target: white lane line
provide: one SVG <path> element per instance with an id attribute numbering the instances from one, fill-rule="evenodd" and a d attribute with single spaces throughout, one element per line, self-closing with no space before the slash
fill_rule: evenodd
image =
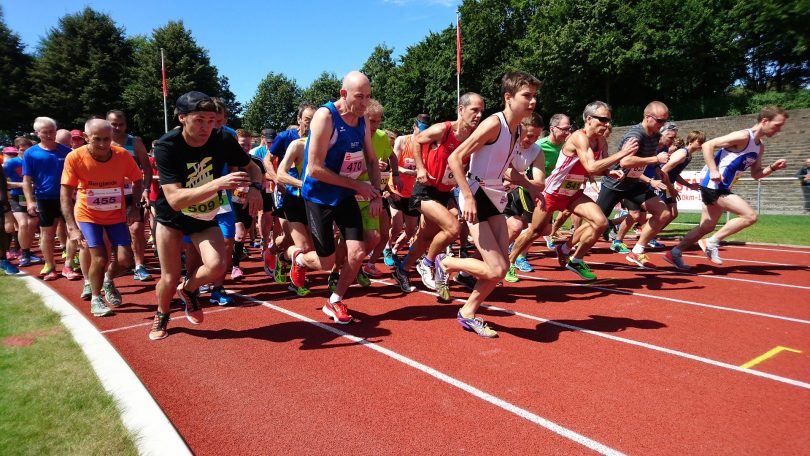
<path id="1" fill-rule="evenodd" d="M 518 274 L 519 277 L 543 281 L 557 283 L 569 286 L 573 286 L 586 288 L 626 295 L 636 296 L 653 299 L 706 308 L 769 318 L 803 324 L 810 324 L 810 320 L 806 320 L 790 317 L 740 309 L 708 304 L 692 301 L 649 294 L 633 291 L 605 287 L 583 283 L 570 282 L 556 279 L 550 279 L 542 277 L 525 274 Z M 614 280 L 619 281 L 622 279 L 615 279 Z"/>
<path id="2" fill-rule="evenodd" d="M 483 391 L 471 385 L 403 355 L 362 338 L 357 337 L 334 327 L 314 320 L 285 308 L 270 303 L 234 293 L 240 297 L 291 317 L 308 323 L 365 347 L 389 357 L 487 402 L 549 430 L 561 436 L 584 446 L 603 455 L 622 455 L 622 453 L 607 446 L 584 436 L 504 400 Z"/>
<path id="3" fill-rule="evenodd" d="M 575 331 L 581 332 L 619 342 L 637 346 L 680 357 L 731 370 L 772 380 L 810 390 L 810 383 L 808 383 L 755 370 L 741 368 L 735 365 L 655 345 L 647 343 L 619 337 L 547 319 L 487 304 L 482 304 L 483 307 L 532 320 L 553 325 Z M 374 279 L 374 281 L 390 285 L 397 286 L 396 284 L 378 279 Z M 436 296 L 434 292 L 416 289 L 421 293 Z M 466 301 L 458 298 L 452 299 L 463 304 Z"/>
<path id="4" fill-rule="evenodd" d="M 736 248 L 744 249 L 759 250 L 763 250 L 771 252 L 781 252 L 803 254 L 810 254 L 810 250 L 794 250 L 780 249 L 775 246 L 773 247 L 759 247 L 738 245 L 734 245 L 733 248 L 738 249 Z"/>
<path id="5" fill-rule="evenodd" d="M 99 332 L 102 334 L 107 334 L 137 328 L 145 327 L 149 327 L 154 323 L 151 321 L 148 322 L 140 323 L 121 327 L 113 328 L 101 331 Z M 232 310 L 238 308 L 238 306 L 230 307 L 214 308 L 205 312 L 206 315 L 227 311 Z M 171 321 L 185 319 L 185 314 L 180 315 L 175 317 L 172 317 L 168 320 Z"/>
<path id="6" fill-rule="evenodd" d="M 589 261 L 588 264 L 603 265 L 615 269 L 635 271 L 664 272 L 674 274 L 713 279 L 736 281 L 761 285 L 766 285 L 780 287 L 795 288 L 805 290 L 810 290 L 810 286 L 806 286 L 778 283 L 724 276 L 708 274 L 701 274 L 679 271 L 674 269 L 663 269 L 659 268 L 643 269 L 640 268 L 617 263 L 606 263 L 593 261 Z"/>
<path id="7" fill-rule="evenodd" d="M 776 266 L 793 267 L 800 269 L 804 269 L 806 270 L 810 268 L 805 265 L 791 264 L 770 262 L 750 260 L 723 257 L 724 262 L 726 260 L 745 263 L 759 264 Z M 707 257 L 704 255 L 688 254 L 683 254 L 684 257 L 697 258 L 705 259 Z M 663 255 L 663 253 L 657 252 L 647 252 L 650 253 L 655 253 Z"/>
<path id="8" fill-rule="evenodd" d="M 124 424 L 131 434 L 140 455 L 192 455 L 182 438 L 142 383 L 116 350 L 78 310 L 57 293 L 39 280 L 29 276 L 19 276 L 29 288 L 40 296 L 47 307 L 60 315 L 63 324 L 86 355 L 103 386 L 114 398 Z M 143 336 L 144 343 L 148 343 L 145 334 Z"/>

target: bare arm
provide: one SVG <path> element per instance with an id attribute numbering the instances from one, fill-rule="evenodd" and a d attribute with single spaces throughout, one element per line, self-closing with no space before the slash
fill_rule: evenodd
<path id="1" fill-rule="evenodd" d="M 332 185 L 352 189 L 359 192 L 363 185 L 369 185 L 369 184 L 345 177 L 325 167 L 325 159 L 329 147 L 328 144 L 333 130 L 332 125 L 331 114 L 327 108 L 319 108 L 313 118 L 310 130 L 308 156 L 306 173 L 319 181 Z"/>
<path id="2" fill-rule="evenodd" d="M 577 134 L 569 139 L 570 147 L 567 143 L 563 150 L 569 149 L 569 147 L 574 149 L 586 171 L 590 174 L 600 175 L 605 173 L 609 167 L 618 162 L 622 161 L 638 151 L 638 142 L 633 138 L 626 141 L 622 149 L 617 153 L 598 160 L 594 159 L 594 153 L 585 134 Z M 600 137 L 599 140 L 601 149 L 605 151 L 607 147 L 605 139 Z"/>
<path id="3" fill-rule="evenodd" d="M 266 149 L 266 153 L 263 159 L 263 163 L 265 167 L 265 176 L 267 180 L 272 181 L 277 181 L 277 173 L 273 164 L 273 156 L 270 152 L 270 147 L 265 145 Z M 287 153 L 285 152 L 285 158 Z"/>
<path id="4" fill-rule="evenodd" d="M 36 216 L 37 208 L 34 196 L 33 183 L 32 177 L 26 174 L 23 178 L 23 192 L 25 196 L 27 203 L 27 212 L 32 216 Z"/>
<path id="5" fill-rule="evenodd" d="M 481 123 L 466 140 L 453 151 L 448 158 L 448 166 L 453 174 L 459 188 L 460 194 L 465 198 L 465 203 L 461 209 L 464 220 L 473 223 L 477 223 L 477 210 L 471 190 L 467 182 L 464 164 L 468 162 L 472 154 L 482 148 L 483 146 L 496 140 L 500 131 L 500 120 L 495 116 L 490 116 Z"/>
<path id="6" fill-rule="evenodd" d="M 140 192 L 136 192 L 133 186 L 133 195 L 143 195 L 143 191 L 149 192 L 151 187 L 152 175 L 152 168 L 145 145 L 139 136 L 134 139 L 134 147 L 136 155 L 143 171 L 143 176 L 142 189 Z M 148 197 L 143 198 L 148 202 Z"/>
<path id="7" fill-rule="evenodd" d="M 68 231 L 68 235 L 70 239 L 79 242 L 83 244 L 83 236 L 75 220 L 74 211 L 74 197 L 77 187 L 64 184 L 62 183 L 60 193 L 60 201 L 61 211 L 64 217 L 66 227 Z"/>
<path id="8" fill-rule="evenodd" d="M 305 144 L 300 141 L 293 141 L 290 145 L 285 153 L 284 157 L 279 164 L 276 174 L 276 183 L 282 185 L 288 185 L 299 188 L 302 188 L 302 181 L 293 177 L 289 174 L 289 170 L 298 162 L 303 159 Z"/>
<path id="9" fill-rule="evenodd" d="M 433 125 L 427 129 L 412 136 L 412 147 L 416 169 L 417 181 L 424 183 L 427 182 L 428 176 L 422 155 L 422 146 L 440 142 L 444 135 L 447 127 L 443 123 Z M 437 176 L 429 176 L 434 179 Z"/>
<path id="10" fill-rule="evenodd" d="M 239 187 L 244 187 L 249 185 L 251 181 L 249 173 L 244 172 L 233 172 L 198 187 L 189 188 L 185 188 L 179 183 L 172 183 L 161 185 L 161 187 L 168 203 L 173 210 L 178 211 L 211 198 L 220 190 L 233 190 Z M 251 163 L 256 168 L 255 172 L 260 175 L 261 174 L 256 165 Z"/>
<path id="11" fill-rule="evenodd" d="M 740 150 L 746 146 L 749 138 L 747 130 L 740 130 L 705 142 L 702 146 L 702 152 L 704 160 L 708 168 L 711 180 L 720 182 L 722 179 L 714 159 L 715 149 L 724 148 L 736 150 Z"/>

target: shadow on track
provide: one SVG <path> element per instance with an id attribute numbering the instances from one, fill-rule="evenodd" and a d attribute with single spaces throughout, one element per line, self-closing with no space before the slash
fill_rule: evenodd
<path id="1" fill-rule="evenodd" d="M 652 320 L 639 320 L 622 317 L 613 317 L 597 315 L 590 315 L 589 319 L 579 320 L 551 320 L 537 325 L 535 330 L 527 329 L 506 327 L 490 322 L 490 324 L 496 331 L 506 333 L 529 340 L 544 343 L 556 342 L 562 333 L 586 330 L 609 333 L 622 332 L 629 328 L 650 329 L 661 329 L 667 327 L 663 323 Z"/>

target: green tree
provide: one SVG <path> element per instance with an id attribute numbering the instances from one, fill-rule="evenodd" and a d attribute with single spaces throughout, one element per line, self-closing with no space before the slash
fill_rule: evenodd
<path id="1" fill-rule="evenodd" d="M 284 75 L 270 72 L 259 84 L 255 95 L 246 106 L 243 121 L 244 127 L 251 131 L 257 132 L 266 127 L 273 128 L 279 131 L 286 129 L 289 125 L 295 123 L 297 108 L 302 92 L 295 81 L 288 78 Z"/>
<path id="2" fill-rule="evenodd" d="M 395 77 L 396 65 L 392 57 L 393 49 L 382 44 L 376 46 L 369 57 L 360 69 L 371 81 L 372 92 L 372 96 L 384 106 L 387 106 L 392 100 L 390 91 L 392 82 Z"/>
<path id="3" fill-rule="evenodd" d="M 218 88 L 217 92 L 220 99 L 224 102 L 227 107 L 228 113 L 228 122 L 227 124 L 233 128 L 240 128 L 242 123 L 241 120 L 241 116 L 243 109 L 241 104 L 237 101 L 234 93 L 230 89 L 229 78 L 221 74 L 218 79 Z"/>
<path id="4" fill-rule="evenodd" d="M 308 102 L 316 106 L 320 106 L 329 101 L 334 101 L 338 99 L 340 89 L 342 84 L 340 79 L 333 73 L 324 71 L 302 92 L 301 97 L 302 102 Z"/>
<path id="5" fill-rule="evenodd" d="M 109 109 L 122 106 L 122 95 L 133 62 L 131 45 L 125 38 L 122 31 L 107 14 L 98 13 L 87 6 L 82 12 L 66 15 L 60 19 L 57 27 L 51 30 L 39 44 L 37 56 L 30 73 L 32 92 L 29 100 L 33 111 L 40 115 L 46 115 L 54 118 L 65 126 L 82 127 L 85 120 L 92 115 L 102 115 Z"/>
<path id="6" fill-rule="evenodd" d="M 25 53 L 23 45 L 20 40 L 19 36 L 10 30 L 5 23 L 2 9 L 0 6 L 0 87 L 4 88 L 0 92 L 0 131 L 4 131 L 9 135 L 13 135 L 19 132 L 30 131 L 34 116 L 25 102 L 29 96 L 27 79 L 29 68 L 33 59 Z"/>
<path id="7" fill-rule="evenodd" d="M 175 125 L 172 114 L 176 100 L 182 94 L 192 90 L 197 90 L 212 96 L 223 96 L 223 86 L 215 66 L 211 65 L 207 50 L 197 45 L 190 30 L 185 27 L 182 21 L 171 21 L 166 25 L 153 30 L 151 37 L 146 38 L 142 37 L 135 40 L 135 65 L 130 71 L 132 77 L 124 92 L 124 98 L 132 129 L 147 138 L 152 139 L 160 137 L 164 132 L 162 80 L 161 75 L 161 49 L 164 49 L 168 94 L 167 101 L 170 129 Z"/>

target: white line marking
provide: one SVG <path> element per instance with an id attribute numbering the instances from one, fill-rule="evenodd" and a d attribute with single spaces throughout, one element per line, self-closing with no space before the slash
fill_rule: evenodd
<path id="1" fill-rule="evenodd" d="M 31 290 L 39 295 L 47 307 L 59 314 L 63 324 L 86 355 L 103 386 L 114 398 L 120 411 L 123 423 L 130 432 L 141 455 L 192 455 L 182 438 L 144 386 L 115 349 L 79 311 L 53 290 L 35 278 L 28 276 L 19 276 Z M 144 344 L 148 343 L 144 333 Z"/>
<path id="2" fill-rule="evenodd" d="M 99 332 L 102 334 L 108 334 L 131 329 L 144 327 L 148 327 L 152 325 L 152 321 L 141 323 L 126 326 L 108 329 Z M 233 307 L 215 308 L 211 310 L 206 311 L 204 315 L 208 315 L 212 314 L 226 311 L 235 309 L 239 306 Z M 185 314 L 180 315 L 175 317 L 171 317 L 168 321 L 172 321 L 185 319 Z"/>
<path id="3" fill-rule="evenodd" d="M 810 390 L 810 383 L 800 381 L 751 369 L 744 369 L 732 364 L 727 363 L 647 343 L 610 335 L 547 319 L 486 304 L 481 306 L 491 309 L 532 320 L 550 324 L 572 330 L 581 332 L 619 342 L 637 346 L 673 355 L 700 362 L 756 376 L 799 387 Z M 420 293 L 436 296 L 435 293 L 417 289 Z M 394 283 L 376 279 L 374 281 L 396 286 Z M 463 303 L 466 301 L 458 298 L 453 298 L 453 301 Z"/>
<path id="4" fill-rule="evenodd" d="M 773 247 L 760 247 L 748 246 L 734 245 L 733 248 L 749 249 L 756 250 L 763 250 L 771 252 L 781 252 L 803 254 L 810 254 L 810 251 L 800 250 L 793 250 L 781 249 Z"/>
<path id="5" fill-rule="evenodd" d="M 517 274 L 520 277 L 563 284 L 571 286 L 589 288 L 626 295 L 638 296 L 653 299 L 707 308 L 770 318 L 804 324 L 810 324 L 810 320 L 806 320 L 790 317 L 776 315 L 753 311 L 714 305 L 679 299 L 631 291 L 592 285 L 585 283 L 578 283 L 523 274 Z"/>
<path id="6" fill-rule="evenodd" d="M 622 455 L 622 453 L 526 410 L 492 395 L 419 362 L 386 348 L 380 346 L 365 339 L 357 337 L 341 330 L 276 305 L 234 293 L 239 296 L 268 308 L 313 325 L 354 342 L 361 346 L 368 348 L 398 361 L 489 403 L 538 425 L 601 454 L 608 455 Z"/>
<path id="7" fill-rule="evenodd" d="M 804 265 L 779 263 L 760 261 L 740 259 L 736 258 L 728 258 L 724 256 L 723 259 L 724 261 L 728 260 L 731 261 L 747 263 L 758 264 L 770 265 L 777 266 L 782 266 L 799 268 L 808 269 L 808 266 Z M 684 257 L 699 258 L 704 259 L 707 257 L 704 255 L 688 254 L 683 254 Z M 663 253 L 657 252 L 651 252 L 656 253 L 663 255 Z"/>

